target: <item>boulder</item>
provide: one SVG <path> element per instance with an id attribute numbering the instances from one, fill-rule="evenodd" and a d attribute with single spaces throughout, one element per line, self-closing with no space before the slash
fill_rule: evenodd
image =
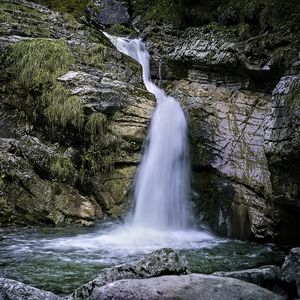
<path id="1" fill-rule="evenodd" d="M 231 278 L 223 278 L 215 276 L 196 274 L 181 276 L 164 276 L 146 279 L 140 279 L 122 280 L 108 284 L 102 287 L 94 289 L 91 295 L 87 299 L 137 299 L 191 299 L 203 300 L 212 299 L 216 300 L 223 299 L 230 299 L 257 300 L 262 299 L 278 300 L 286 298 L 269 291 L 256 285 Z"/>
<path id="2" fill-rule="evenodd" d="M 225 272 L 216 272 L 211 275 L 225 277 L 229 277 L 237 279 L 258 285 L 278 294 L 283 295 L 288 295 L 285 291 L 286 287 L 282 280 L 280 267 L 274 265 L 264 266 L 258 268 L 248 269 L 239 271 Z"/>
<path id="3" fill-rule="evenodd" d="M 285 281 L 289 283 L 295 283 L 297 287 L 298 297 L 300 297 L 300 248 L 295 248 L 291 249 L 289 254 L 285 259 L 285 261 L 282 267 L 282 276 Z"/>
<path id="4" fill-rule="evenodd" d="M 128 11 L 128 7 L 124 1 L 112 0 L 94 0 L 86 9 L 86 16 L 88 21 L 97 26 L 104 29 L 104 26 L 116 24 L 129 24 L 130 18 Z"/>
<path id="5" fill-rule="evenodd" d="M 5 299 L 24 300 L 22 299 L 31 300 L 56 300 L 63 299 L 50 292 L 46 291 L 35 288 L 17 281 L 10 279 L 4 278 L 0 278 L 0 300 Z"/>
<path id="6" fill-rule="evenodd" d="M 75 299 L 85 299 L 91 295 L 93 300 L 95 296 L 94 289 L 98 288 L 112 282 L 122 279 L 140 279 L 160 276 L 165 275 L 175 275 L 188 274 L 189 270 L 187 262 L 185 258 L 179 255 L 179 253 L 172 249 L 166 248 L 155 251 L 137 262 L 134 262 L 110 268 L 105 269 L 92 281 L 78 288 L 72 295 Z M 117 294 L 116 297 L 119 299 Z"/>

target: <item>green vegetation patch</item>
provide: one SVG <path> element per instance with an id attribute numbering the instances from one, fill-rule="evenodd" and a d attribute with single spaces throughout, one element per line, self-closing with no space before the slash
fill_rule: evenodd
<path id="1" fill-rule="evenodd" d="M 50 162 L 50 164 L 49 168 L 52 176 L 56 178 L 60 181 L 62 182 L 71 181 L 71 182 L 75 180 L 76 176 L 75 175 L 75 168 L 73 163 L 70 158 L 63 157 L 59 157 L 54 159 Z"/>
<path id="2" fill-rule="evenodd" d="M 106 125 L 107 120 L 105 115 L 99 112 L 95 112 L 90 115 L 88 120 L 85 126 L 85 130 L 87 134 L 91 139 L 92 142 L 96 140 L 97 138 L 102 137 L 103 137 L 105 131 Z"/>
<path id="3" fill-rule="evenodd" d="M 85 7 L 89 4 L 90 0 L 35 0 L 32 2 L 35 2 L 48 7 L 49 8 L 53 10 L 70 14 L 77 18 L 83 15 L 84 15 L 84 11 Z"/>
<path id="4" fill-rule="evenodd" d="M 288 1 L 284 0 L 215 0 L 211 1 L 195 0 L 135 0 L 132 4 L 133 11 L 135 15 L 141 15 L 144 19 L 154 23 L 160 22 L 173 24 L 176 28 L 182 28 L 190 26 L 201 26 L 206 25 L 212 22 L 218 22 L 224 26 L 235 26 L 239 24 L 248 24 L 242 28 L 255 33 L 270 30 L 278 31 L 279 29 L 284 30 L 289 30 L 297 34 L 300 28 L 300 2 L 297 0 L 292 0 Z"/>
<path id="5" fill-rule="evenodd" d="M 41 115 L 45 117 L 52 126 L 58 125 L 64 127 L 69 123 L 80 130 L 83 125 L 83 108 L 79 97 L 70 95 L 69 91 L 56 79 L 72 69 L 74 59 L 71 51 L 64 40 L 36 39 L 34 40 L 28 40 L 19 42 L 8 47 L 5 58 L 5 64 L 8 70 L 17 82 L 28 95 L 26 106 L 23 108 L 35 119 Z"/>

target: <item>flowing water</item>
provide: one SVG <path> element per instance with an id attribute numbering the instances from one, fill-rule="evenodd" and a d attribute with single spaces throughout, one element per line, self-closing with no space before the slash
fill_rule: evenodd
<path id="1" fill-rule="evenodd" d="M 141 226 L 150 229 L 167 230 L 165 229 L 180 230 L 187 229 L 189 225 L 189 219 L 191 215 L 189 204 L 190 187 L 187 133 L 187 122 L 183 111 L 178 101 L 174 98 L 166 95 L 164 91 L 157 86 L 152 82 L 150 77 L 149 54 L 143 43 L 140 39 L 129 39 L 111 36 L 105 33 L 118 50 L 138 61 L 142 65 L 144 83 L 148 91 L 155 95 L 157 101 L 157 105 L 152 117 L 144 153 L 141 161 L 136 179 L 134 196 L 135 208 L 133 216 L 132 225 L 137 227 Z"/>
<path id="2" fill-rule="evenodd" d="M 186 119 L 178 101 L 166 95 L 164 91 L 156 86 L 150 79 L 149 55 L 140 39 L 131 40 L 107 35 L 118 50 L 132 57 L 142 65 L 144 82 L 148 91 L 154 94 L 157 100 L 157 106 L 153 114 L 142 160 L 136 177 L 134 199 L 135 206 L 132 220 L 124 224 L 104 223 L 91 228 L 56 228 L 22 229 L 9 232 L 0 232 L 0 277 L 7 277 L 61 294 L 70 293 L 77 287 L 94 278 L 102 268 L 138 259 L 143 255 L 159 248 L 171 247 L 185 254 L 194 272 L 210 273 L 214 271 L 242 269 L 265 264 L 280 262 L 283 256 L 283 252 L 270 245 L 260 245 L 218 238 L 207 231 L 193 229 L 189 204 L 190 186 Z"/>
<path id="3" fill-rule="evenodd" d="M 186 256 L 192 271 L 207 274 L 217 271 L 229 271 L 271 264 L 281 264 L 285 253 L 272 245 L 262 245 L 234 240 L 216 238 L 196 241 L 195 236 L 189 236 L 184 232 L 178 232 L 170 236 L 163 232 L 160 236 L 154 231 L 144 236 L 143 232 L 133 234 L 131 229 L 127 227 L 123 228 L 120 224 L 106 223 L 90 228 L 33 228 L 4 231 L 0 232 L 0 277 L 5 277 L 13 279 L 47 290 L 64 295 L 72 292 L 78 287 L 96 277 L 103 268 L 139 259 L 145 254 L 166 246 L 173 247 Z"/>

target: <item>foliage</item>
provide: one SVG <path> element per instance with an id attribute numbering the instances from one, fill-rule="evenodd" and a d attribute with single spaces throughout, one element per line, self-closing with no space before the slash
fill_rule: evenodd
<path id="1" fill-rule="evenodd" d="M 67 181 L 74 181 L 75 168 L 70 158 L 63 157 L 59 157 L 52 160 L 49 167 L 51 174 L 60 181 L 64 182 Z"/>
<path id="2" fill-rule="evenodd" d="M 300 2 L 297 0 L 284 1 L 286 0 L 245 0 L 241 1 L 237 0 L 216 0 L 212 1 L 196 0 L 137 0 L 132 3 L 133 9 L 136 15 L 141 15 L 147 20 L 154 22 L 161 22 L 170 23 L 179 28 L 191 26 L 199 26 L 206 25 L 212 22 L 219 22 L 225 26 L 234 26 L 240 23 L 246 24 L 245 29 L 248 25 L 253 33 L 268 30 L 288 29 L 295 33 L 299 32 L 300 8 Z"/>
<path id="3" fill-rule="evenodd" d="M 105 115 L 99 112 L 95 112 L 90 115 L 88 120 L 85 126 L 85 130 L 92 142 L 96 140 L 97 137 L 102 137 L 104 134 L 106 123 L 106 119 Z"/>
<path id="4" fill-rule="evenodd" d="M 48 7 L 53 10 L 55 10 L 61 12 L 68 13 L 72 15 L 77 18 L 78 17 L 83 16 L 85 7 L 89 4 L 90 0 L 33 0 L 33 1 Z"/>
<path id="5" fill-rule="evenodd" d="M 83 107 L 78 96 L 70 96 L 69 92 L 57 78 L 67 72 L 71 67 L 74 62 L 72 53 L 64 40 L 35 39 L 37 40 L 22 41 L 8 47 L 7 54 L 5 58 L 5 65 L 17 82 L 28 93 L 26 107 L 28 112 L 34 120 L 40 115 L 45 116 L 53 127 L 57 125 L 65 128 L 69 123 L 80 130 L 83 125 Z"/>
<path id="6" fill-rule="evenodd" d="M 15 74 L 16 78 L 26 89 L 31 90 L 42 88 L 53 85 L 58 77 L 64 74 L 72 64 L 74 61 L 71 51 L 63 40 L 56 40 L 58 41 L 43 39 L 35 39 L 37 40 L 22 41 L 12 45 L 8 51 L 7 64 L 10 65 L 10 71 Z"/>

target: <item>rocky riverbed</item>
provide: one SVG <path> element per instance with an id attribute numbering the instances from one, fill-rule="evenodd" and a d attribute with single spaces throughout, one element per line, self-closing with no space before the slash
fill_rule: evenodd
<path id="1" fill-rule="evenodd" d="M 141 67 L 134 61 L 116 50 L 103 34 L 102 29 L 117 35 L 143 38 L 151 54 L 152 79 L 165 88 L 169 94 L 179 99 L 189 120 L 189 133 L 193 183 L 192 202 L 195 223 L 204 224 L 219 236 L 262 242 L 272 242 L 290 247 L 300 244 L 299 225 L 300 202 L 299 185 L 300 101 L 299 2 L 276 0 L 274 5 L 268 2 L 248 0 L 241 6 L 240 1 L 211 1 L 206 4 L 189 1 L 102 0 L 62 2 L 54 1 L 0 0 L 0 227 L 37 225 L 47 227 L 72 225 L 89 226 L 108 218 L 121 219 L 128 214 L 132 205 L 132 187 L 155 100 L 145 89 L 142 82 Z M 98 287 L 90 295 L 91 299 L 101 296 L 130 298 L 134 294 L 141 297 L 173 297 L 172 290 L 182 297 L 192 298 L 197 293 L 205 295 L 204 287 L 217 298 L 221 294 L 233 299 L 239 294 L 253 291 L 254 298 L 269 299 L 299 297 L 299 248 L 294 248 L 282 267 L 268 266 L 259 269 L 209 275 L 186 275 L 178 277 L 178 273 L 159 273 L 160 277 L 149 279 L 129 275 L 116 277 L 111 282 Z M 8 279 L 1 279 L 0 299 L 59 299 L 59 297 Z M 210 291 L 210 285 L 219 286 L 218 290 Z M 257 284 L 273 292 L 259 288 Z"/>
<path id="2" fill-rule="evenodd" d="M 207 223 L 216 233 L 232 237 L 288 244 L 299 242 L 299 178 L 297 170 L 299 162 L 299 58 L 297 36 L 290 30 L 285 36 L 279 32 L 258 32 L 248 39 L 238 35 L 238 25 L 224 25 L 224 13 L 219 24 L 184 26 L 178 28 L 167 21 L 158 28 L 154 16 L 142 14 L 138 0 L 131 5 L 121 2 L 93 1 L 78 20 L 64 12 L 60 13 L 26 0 L 3 1 L 1 5 L 1 104 L 0 149 L 1 169 L 0 222 L 1 226 L 35 224 L 79 224 L 88 225 L 103 217 L 124 217 L 131 205 L 131 187 L 151 114 L 155 105 L 154 99 L 143 87 L 140 66 L 128 57 L 117 52 L 100 31 L 104 29 L 117 34 L 140 36 L 144 38 L 152 54 L 152 78 L 162 77 L 160 84 L 181 101 L 189 117 L 191 150 L 193 165 L 193 203 L 197 221 Z M 139 33 L 132 30 L 131 21 Z"/>
<path id="3" fill-rule="evenodd" d="M 105 269 L 92 281 L 80 287 L 70 296 L 57 296 L 52 293 L 41 290 L 10 279 L 0 278 L 0 299 L 37 299 L 151 299 L 222 299 L 226 298 L 235 299 L 293 299 L 299 297 L 300 287 L 300 248 L 294 248 L 286 258 L 282 267 L 270 266 L 227 273 L 221 272 L 210 275 L 194 274 L 190 272 L 186 259 L 174 250 L 165 248 L 158 250 L 146 256 L 140 261 Z"/>

